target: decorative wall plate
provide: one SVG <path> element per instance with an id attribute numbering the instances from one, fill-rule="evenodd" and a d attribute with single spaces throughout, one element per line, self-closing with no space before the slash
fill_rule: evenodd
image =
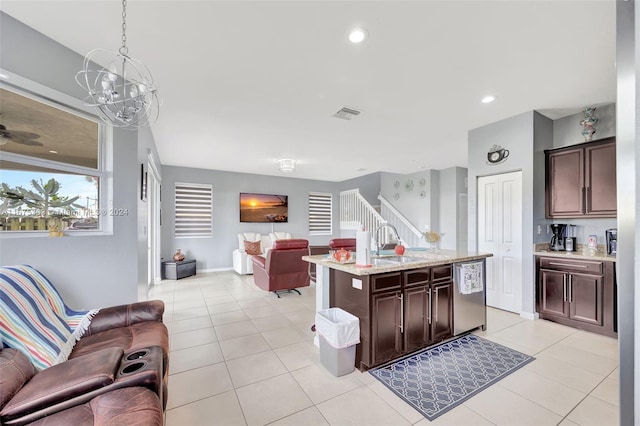
<path id="1" fill-rule="evenodd" d="M 400 183 L 399 181 L 395 181 L 394 184 L 394 186 L 396 189 L 400 187 Z"/>
<path id="2" fill-rule="evenodd" d="M 400 198 L 400 194 L 399 193 L 395 193 L 394 195 L 394 199 L 397 200 Z"/>
<path id="3" fill-rule="evenodd" d="M 420 198 L 423 198 L 423 200 L 426 196 L 426 190 L 425 192 L 424 190 L 420 192 Z"/>
<path id="4" fill-rule="evenodd" d="M 408 180 L 405 185 L 406 190 L 408 191 L 412 191 L 414 187 L 414 183 L 413 180 Z"/>
<path id="5" fill-rule="evenodd" d="M 426 179 L 422 178 L 421 180 L 420 178 L 419 185 L 421 186 L 425 186 L 426 182 Z"/>

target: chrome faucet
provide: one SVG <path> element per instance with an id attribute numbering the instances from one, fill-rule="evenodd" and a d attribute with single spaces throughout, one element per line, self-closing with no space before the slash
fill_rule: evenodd
<path id="1" fill-rule="evenodd" d="M 387 227 L 391 228 L 395 235 L 396 240 L 400 243 L 400 238 L 397 229 L 393 225 L 386 223 L 381 225 L 376 229 L 375 234 L 375 236 L 376 256 L 380 256 L 380 246 L 379 231 L 384 228 Z"/>

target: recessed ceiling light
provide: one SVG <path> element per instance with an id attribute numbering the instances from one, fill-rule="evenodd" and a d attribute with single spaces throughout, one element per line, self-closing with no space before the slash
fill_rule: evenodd
<path id="1" fill-rule="evenodd" d="M 482 98 L 481 102 L 485 104 L 493 102 L 495 100 L 495 96 L 489 95 Z"/>
<path id="2" fill-rule="evenodd" d="M 349 41 L 355 44 L 358 44 L 364 41 L 367 37 L 367 31 L 363 28 L 359 27 L 352 29 L 349 35 Z"/>
<path id="3" fill-rule="evenodd" d="M 50 150 L 49 153 L 55 154 L 59 153 L 58 152 L 54 150 Z"/>

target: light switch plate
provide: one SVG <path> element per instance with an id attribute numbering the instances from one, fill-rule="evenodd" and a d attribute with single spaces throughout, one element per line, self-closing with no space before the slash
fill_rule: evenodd
<path id="1" fill-rule="evenodd" d="M 352 287 L 357 289 L 362 290 L 362 280 L 357 279 L 353 278 L 352 281 Z"/>

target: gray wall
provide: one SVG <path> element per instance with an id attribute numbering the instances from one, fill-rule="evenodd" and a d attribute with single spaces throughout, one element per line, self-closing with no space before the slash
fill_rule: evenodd
<path id="1" fill-rule="evenodd" d="M 380 203 L 377 197 L 381 192 L 381 172 L 376 172 L 363 176 L 347 180 L 337 183 L 337 192 L 346 191 L 358 188 L 361 195 L 373 206 L 379 206 Z"/>
<path id="2" fill-rule="evenodd" d="M 533 250 L 533 239 L 534 179 L 536 171 L 534 167 L 534 133 L 540 133 L 535 137 L 552 140 L 552 126 L 544 121 L 550 120 L 532 111 L 509 118 L 469 131 L 468 150 L 469 156 L 468 179 L 468 203 L 469 221 L 468 246 L 469 250 L 476 251 L 478 246 L 477 237 L 477 181 L 478 177 L 505 173 L 518 170 L 522 171 L 522 239 L 522 311 L 532 315 L 535 311 L 535 296 Z M 487 153 L 495 143 L 510 151 L 507 161 L 496 165 L 487 164 Z"/>
<path id="3" fill-rule="evenodd" d="M 78 309 L 133 302 L 137 300 L 138 267 L 146 269 L 146 263 L 139 265 L 137 228 L 138 220 L 138 137 L 137 132 L 114 129 L 113 157 L 114 161 L 113 179 L 114 189 L 113 207 L 127 209 L 130 215 L 114 218 L 113 235 L 54 238 L 42 237 L 1 239 L 2 251 L 0 261 L 3 265 L 22 263 L 30 264 L 40 270 L 52 280 L 70 306 Z M 0 11 L 0 65 L 6 70 L 81 100 L 85 95 L 74 79 L 76 72 L 82 68 L 83 58 L 65 47 L 49 39 Z M 154 145 L 150 139 L 147 144 Z"/>
<path id="4" fill-rule="evenodd" d="M 169 166 L 162 166 L 162 256 L 166 261 L 180 247 L 187 257 L 196 258 L 198 270 L 228 269 L 232 267 L 232 251 L 238 247 L 237 234 L 243 232 L 256 232 L 266 235 L 273 231 L 290 232 L 294 238 L 308 239 L 312 245 L 326 245 L 331 238 L 338 237 L 340 233 L 338 216 L 339 208 L 339 184 L 335 182 L 299 179 L 220 171 Z M 174 191 L 176 182 L 211 184 L 213 188 L 213 238 L 174 238 L 175 196 Z M 275 194 L 287 195 L 289 204 L 289 223 L 239 223 L 239 196 L 240 192 Z M 333 193 L 333 236 L 308 236 L 308 193 L 312 191 Z"/>
<path id="5" fill-rule="evenodd" d="M 458 224 L 461 206 L 459 204 L 460 200 L 459 195 L 468 193 L 464 183 L 467 176 L 467 169 L 459 167 L 453 167 L 447 169 L 441 170 L 439 174 L 439 206 L 439 232 L 444 233 L 440 246 L 443 249 L 466 249 L 466 247 L 457 247 L 459 238 L 458 231 Z M 467 230 L 459 230 L 466 234 Z M 462 240 L 466 240 L 465 236 Z M 468 207 L 464 206 L 465 210 Z"/>

